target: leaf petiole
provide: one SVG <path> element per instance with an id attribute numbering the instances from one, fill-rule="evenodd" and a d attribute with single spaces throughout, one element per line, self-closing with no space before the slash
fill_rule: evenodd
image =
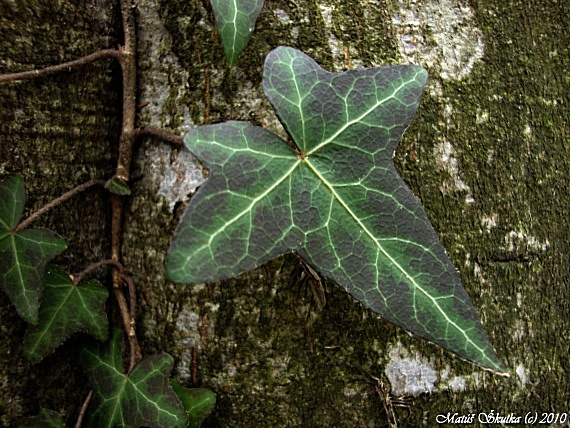
<path id="1" fill-rule="evenodd" d="M 78 285 L 88 274 L 97 269 L 103 266 L 110 265 L 114 266 L 122 273 L 124 269 L 123 265 L 119 262 L 115 260 L 111 259 L 107 259 L 92 264 L 88 266 L 81 272 L 76 276 L 72 278 L 75 285 Z"/>

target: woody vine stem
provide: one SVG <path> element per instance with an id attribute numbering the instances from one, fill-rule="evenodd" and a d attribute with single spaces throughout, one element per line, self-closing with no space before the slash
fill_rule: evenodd
<path id="1" fill-rule="evenodd" d="M 107 49 L 101 50 L 76 60 L 37 70 L 0 75 L 0 83 L 40 77 L 61 72 L 74 70 L 82 66 L 98 60 L 111 58 L 119 61 L 122 73 L 122 124 L 119 145 L 119 152 L 115 178 L 120 180 L 127 184 L 130 179 L 130 173 L 134 148 L 138 138 L 148 135 L 153 136 L 177 145 L 182 145 L 182 137 L 165 131 L 148 127 L 136 129 L 136 99 L 137 91 L 136 66 L 136 30 L 134 14 L 136 6 L 133 0 L 120 0 L 120 5 L 124 38 L 124 44 L 116 49 Z M 124 217 L 124 197 L 112 193 L 111 206 L 112 211 L 111 230 L 111 258 L 100 265 L 112 265 L 112 275 L 113 293 L 119 307 L 123 325 L 129 341 L 130 355 L 129 371 L 143 358 L 137 338 L 135 324 L 135 292 L 133 280 L 124 273 L 121 262 L 122 254 L 122 225 Z M 49 208 L 66 199 L 58 198 Z M 129 299 L 125 294 L 124 285 L 128 287 Z M 76 190 L 67 193 L 75 194 Z"/>

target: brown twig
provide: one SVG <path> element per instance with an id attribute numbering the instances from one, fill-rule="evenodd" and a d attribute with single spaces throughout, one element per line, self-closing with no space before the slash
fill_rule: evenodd
<path id="1" fill-rule="evenodd" d="M 75 425 L 75 428 L 80 428 L 82 424 L 82 421 L 88 408 L 90 402 L 93 394 L 93 393 L 92 389 L 87 396 L 82 406 Z"/>
<path id="2" fill-rule="evenodd" d="M 182 145 L 184 140 L 183 137 L 163 130 L 151 127 L 147 126 L 140 128 L 135 131 L 135 139 L 146 136 L 151 136 L 156 137 L 164 141 L 170 142 L 170 143 L 178 145 Z"/>
<path id="3" fill-rule="evenodd" d="M 134 146 L 137 138 L 143 135 L 152 135 L 177 144 L 182 144 L 182 138 L 154 128 L 144 128 L 136 131 L 136 94 L 137 90 L 136 71 L 136 37 L 133 11 L 135 5 L 129 0 L 121 0 L 121 10 L 123 22 L 123 28 L 125 40 L 122 50 L 121 63 L 123 82 L 123 118 L 119 149 L 119 158 L 116 171 L 116 176 L 126 182 L 129 181 Z M 134 282 L 117 269 L 113 269 L 113 288 L 115 297 L 119 306 L 123 323 L 130 344 L 130 358 L 129 373 L 142 356 L 136 335 L 135 323 L 136 295 Z M 115 195 L 112 200 L 111 255 L 112 259 L 121 262 L 122 235 L 121 227 L 123 219 L 124 209 L 123 200 Z M 128 286 L 130 304 L 128 304 L 121 285 L 126 282 Z"/>
<path id="4" fill-rule="evenodd" d="M 122 127 L 119 150 L 119 157 L 116 173 L 117 177 L 127 182 L 129 181 L 135 133 L 136 107 L 137 78 L 136 67 L 136 37 L 134 17 L 134 10 L 135 6 L 132 0 L 121 0 L 121 9 L 124 37 L 124 45 L 120 50 L 122 54 L 120 63 L 122 69 L 123 91 L 123 104 Z"/>
<path id="5" fill-rule="evenodd" d="M 193 385 L 197 385 L 197 365 L 198 367 L 197 358 L 197 347 L 198 346 L 194 345 L 191 352 L 192 362 L 191 376 L 192 382 Z"/>
<path id="6" fill-rule="evenodd" d="M 200 327 L 200 335 L 203 343 L 206 348 L 208 344 L 207 332 L 208 324 L 208 317 L 206 312 L 202 317 L 202 323 Z"/>
<path id="7" fill-rule="evenodd" d="M 142 356 L 136 336 L 135 323 L 136 300 L 135 287 L 132 278 L 124 273 L 124 268 L 122 264 L 114 259 L 108 259 L 93 264 L 89 266 L 76 277 L 73 281 L 75 285 L 79 284 L 82 279 L 90 272 L 104 265 L 111 265 L 114 267 L 113 272 L 113 292 L 118 303 L 123 324 L 129 340 L 130 350 L 130 354 L 129 373 L 139 360 L 141 360 Z M 130 302 L 127 307 L 125 296 L 121 287 L 123 283 L 127 284 L 129 292 L 129 298 Z M 114 217 L 112 227 L 117 224 Z M 117 232 L 114 229 L 113 235 Z M 114 198 L 119 199 L 116 195 Z"/>
<path id="8" fill-rule="evenodd" d="M 103 180 L 95 179 L 80 185 L 67 192 L 48 203 L 32 214 L 18 225 L 15 229 L 15 233 L 22 230 L 29 226 L 29 224 L 42 214 L 46 212 L 50 209 L 56 206 L 75 195 L 84 191 L 93 186 L 98 185 L 104 185 L 105 181 Z"/>
<path id="9" fill-rule="evenodd" d="M 122 273 L 119 269 L 114 268 L 112 274 L 113 288 L 113 292 L 119 308 L 125 331 L 129 340 L 130 352 L 130 362 L 129 371 L 133 368 L 136 363 L 142 359 L 142 356 L 136 335 L 134 315 L 130 310 L 122 288 L 123 282 Z M 121 229 L 122 219 L 124 210 L 122 198 L 114 194 L 112 201 L 111 248 L 111 255 L 112 259 L 120 263 L 122 238 Z"/>
<path id="10" fill-rule="evenodd" d="M 0 83 L 11 82 L 19 80 L 35 78 L 66 71 L 72 71 L 82 66 L 102 59 L 111 58 L 120 60 L 122 55 L 121 51 L 110 49 L 104 49 L 78 59 L 64 63 L 44 68 L 21 72 L 12 73 L 0 75 Z"/>
<path id="11" fill-rule="evenodd" d="M 87 275 L 91 272 L 103 266 L 110 265 L 114 266 L 122 272 L 124 269 L 123 265 L 116 261 L 111 259 L 106 259 L 108 260 L 103 260 L 96 263 L 91 264 L 76 276 L 73 279 L 74 285 L 78 285 L 85 277 Z"/>
<path id="12" fill-rule="evenodd" d="M 206 104 L 205 111 L 205 116 L 204 121 L 206 124 L 210 121 L 209 117 L 210 109 L 210 80 L 209 67 L 206 65 L 204 69 L 205 87 L 205 100 Z"/>
<path id="13" fill-rule="evenodd" d="M 134 145 L 137 135 L 144 134 L 135 132 L 137 83 L 136 78 L 136 37 L 134 15 L 135 3 L 131 0 L 120 0 L 124 37 L 124 46 L 117 50 L 111 49 L 102 50 L 76 60 L 42 69 L 0 75 L 0 83 L 39 77 L 64 71 L 71 71 L 79 67 L 104 58 L 113 58 L 118 60 L 122 68 L 123 91 L 123 103 L 122 126 L 119 147 L 119 157 L 116 170 L 116 177 L 126 182 L 129 182 Z M 132 280 L 124 275 L 121 260 L 122 234 L 122 224 L 124 212 L 123 200 L 118 195 L 113 195 L 111 200 L 112 210 L 111 239 L 111 260 L 90 266 L 76 278 L 77 283 L 90 271 L 104 264 L 110 264 L 114 266 L 112 274 L 114 295 L 118 303 L 125 330 L 129 339 L 131 358 L 130 370 L 142 357 L 135 331 L 135 305 L 132 297 L 136 295 Z M 83 184 L 55 199 L 30 216 L 16 227 L 16 231 L 22 230 L 43 213 L 76 194 L 94 185 L 106 183 L 102 180 L 94 180 Z M 125 281 L 128 285 L 131 304 L 127 303 L 122 286 Z M 161 133 L 157 131 L 153 134 L 164 137 L 167 133 Z M 166 141 L 173 141 L 171 137 Z"/>
<path id="14" fill-rule="evenodd" d="M 136 93 L 137 89 L 136 72 L 136 38 L 134 16 L 134 10 L 135 6 L 132 0 L 121 0 L 120 5 L 123 25 L 124 45 L 120 50 L 121 56 L 120 62 L 122 71 L 123 91 L 123 105 L 122 126 L 119 147 L 119 157 L 116 172 L 116 176 L 125 182 L 129 182 L 135 136 L 136 106 Z M 114 295 L 119 307 L 124 328 L 128 337 L 130 348 L 130 372 L 136 363 L 141 360 L 142 356 L 136 335 L 134 314 L 130 310 L 122 286 L 125 280 L 120 269 L 114 268 L 112 274 Z M 111 258 L 119 263 L 121 259 L 122 237 L 122 224 L 124 213 L 124 203 L 121 197 L 114 195 L 112 199 L 111 252 Z M 132 282 L 129 287 L 134 291 Z"/>
<path id="15" fill-rule="evenodd" d="M 131 315 L 131 318 L 134 319 L 136 312 L 136 292 L 135 285 L 133 279 L 129 276 L 123 273 L 122 272 L 121 277 L 123 280 L 127 285 L 129 293 L 129 307 Z"/>

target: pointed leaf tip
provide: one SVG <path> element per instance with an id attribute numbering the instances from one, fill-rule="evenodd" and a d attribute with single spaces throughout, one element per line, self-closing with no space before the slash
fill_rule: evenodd
<path id="1" fill-rule="evenodd" d="M 390 322 L 441 346 L 482 367 L 498 372 L 506 371 L 489 342 L 469 297 L 463 288 L 459 277 L 420 204 L 397 173 L 392 160 L 395 148 L 418 108 L 427 80 L 427 72 L 420 67 L 408 65 L 357 69 L 339 73 L 328 72 L 301 51 L 281 46 L 270 52 L 264 64 L 263 89 L 296 147 L 292 149 L 277 136 L 263 129 L 239 122 L 232 122 L 200 127 L 186 135 L 186 146 L 210 169 L 210 177 L 192 198 L 176 231 L 167 258 L 167 269 L 172 280 L 182 283 L 210 282 L 234 276 L 258 266 L 281 254 L 294 251 L 321 275 L 333 280 L 364 305 Z"/>
<path id="2" fill-rule="evenodd" d="M 236 64 L 239 56 L 247 44 L 254 29 L 256 21 L 264 4 L 264 0 L 236 0 L 232 1 L 222 0 L 211 0 L 211 4 L 214 14 L 217 28 L 223 44 L 228 64 L 232 66 Z"/>
<path id="3" fill-rule="evenodd" d="M 169 378 L 173 362 L 172 357 L 167 354 L 152 355 L 139 362 L 128 375 L 124 374 L 122 364 L 123 358 L 122 354 L 123 346 L 121 330 L 115 330 L 110 341 L 106 344 L 84 349 L 81 354 L 82 363 L 89 373 L 94 392 L 87 418 L 88 426 L 105 427 L 125 426 L 134 427 L 144 426 L 152 428 L 173 427 L 185 427 L 187 420 L 187 416 L 183 406 L 169 384 Z"/>
<path id="4" fill-rule="evenodd" d="M 37 324 L 29 327 L 24 340 L 24 350 L 31 362 L 37 363 L 51 353 L 74 333 L 79 332 L 86 332 L 101 341 L 107 340 L 108 330 L 108 323 L 105 308 L 105 304 L 109 291 L 96 280 L 85 281 L 76 286 L 66 272 L 58 266 L 49 265 L 46 269 L 44 297 L 39 312 L 39 320 Z"/>
<path id="5" fill-rule="evenodd" d="M 175 380 L 171 379 L 170 383 L 173 389 L 181 401 L 188 415 L 188 428 L 199 428 L 204 420 L 207 418 L 214 409 L 216 402 L 216 395 L 211 390 L 203 388 L 187 388 L 183 387 Z"/>

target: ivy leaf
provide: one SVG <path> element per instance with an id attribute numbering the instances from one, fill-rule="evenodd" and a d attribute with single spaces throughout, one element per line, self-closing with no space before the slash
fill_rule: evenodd
<path id="1" fill-rule="evenodd" d="M 171 386 L 181 401 L 188 415 L 188 419 L 187 428 L 199 428 L 202 422 L 208 417 L 215 407 L 216 401 L 216 395 L 211 390 L 204 388 L 187 388 L 183 387 L 176 381 L 172 379 L 170 381 Z"/>
<path id="2" fill-rule="evenodd" d="M 39 311 L 39 323 L 29 327 L 24 342 L 24 350 L 30 360 L 34 363 L 38 362 L 52 352 L 74 333 L 80 331 L 90 334 L 100 341 L 106 341 L 108 334 L 108 323 L 105 308 L 105 303 L 109 293 L 96 279 L 75 285 L 63 269 L 54 265 L 48 265 L 45 277 L 45 287 L 43 301 Z"/>
<path id="3" fill-rule="evenodd" d="M 84 349 L 81 354 L 83 364 L 88 371 L 94 391 L 93 397 L 88 414 L 88 426 L 99 427 L 136 427 L 143 426 L 152 428 L 173 427 L 185 427 L 187 416 L 183 406 L 169 384 L 169 376 L 174 362 L 169 354 L 160 354 L 147 357 L 137 364 L 129 374 L 123 374 L 123 343 L 121 330 L 115 330 L 108 344 Z"/>
<path id="4" fill-rule="evenodd" d="M 294 143 L 292 147 L 270 132 L 243 122 L 231 122 L 195 128 L 185 136 L 185 145 L 210 169 L 210 177 L 192 198 L 175 233 L 167 259 L 167 273 L 177 283 L 211 282 L 234 276 L 256 267 L 281 254 L 294 251 L 322 276 L 332 279 L 365 306 L 392 323 L 456 353 L 462 357 L 492 371 L 504 372 L 505 368 L 491 346 L 470 300 L 420 204 L 397 173 L 392 160 L 397 143 L 416 111 L 427 80 L 427 72 L 418 66 L 396 66 L 351 70 L 341 73 L 328 73 L 302 52 L 282 46 L 270 52 L 266 60 L 263 81 L 264 90 Z"/>
<path id="5" fill-rule="evenodd" d="M 16 423 L 16 428 L 65 428 L 65 425 L 60 414 L 54 411 L 48 409 L 42 408 L 39 414 L 36 416 L 24 418 Z"/>
<path id="6" fill-rule="evenodd" d="M 127 183 L 123 180 L 115 176 L 110 179 L 105 183 L 104 187 L 112 193 L 116 195 L 123 196 L 127 196 L 131 194 L 131 191 Z"/>
<path id="7" fill-rule="evenodd" d="M 28 229 L 16 232 L 16 228 L 22 215 L 26 198 L 24 184 L 22 177 L 18 175 L 0 183 L 0 284 L 16 308 L 20 316 L 30 323 L 38 323 L 38 310 L 44 286 L 44 272 L 45 266 L 51 259 L 65 250 L 68 246 L 63 239 L 51 231 L 42 229 Z"/>
<path id="8" fill-rule="evenodd" d="M 255 23 L 264 4 L 264 0 L 211 0 L 211 4 L 214 14 L 218 31 L 222 40 L 228 64 L 231 66 L 235 65 L 240 54 L 246 45 L 254 29 Z"/>

